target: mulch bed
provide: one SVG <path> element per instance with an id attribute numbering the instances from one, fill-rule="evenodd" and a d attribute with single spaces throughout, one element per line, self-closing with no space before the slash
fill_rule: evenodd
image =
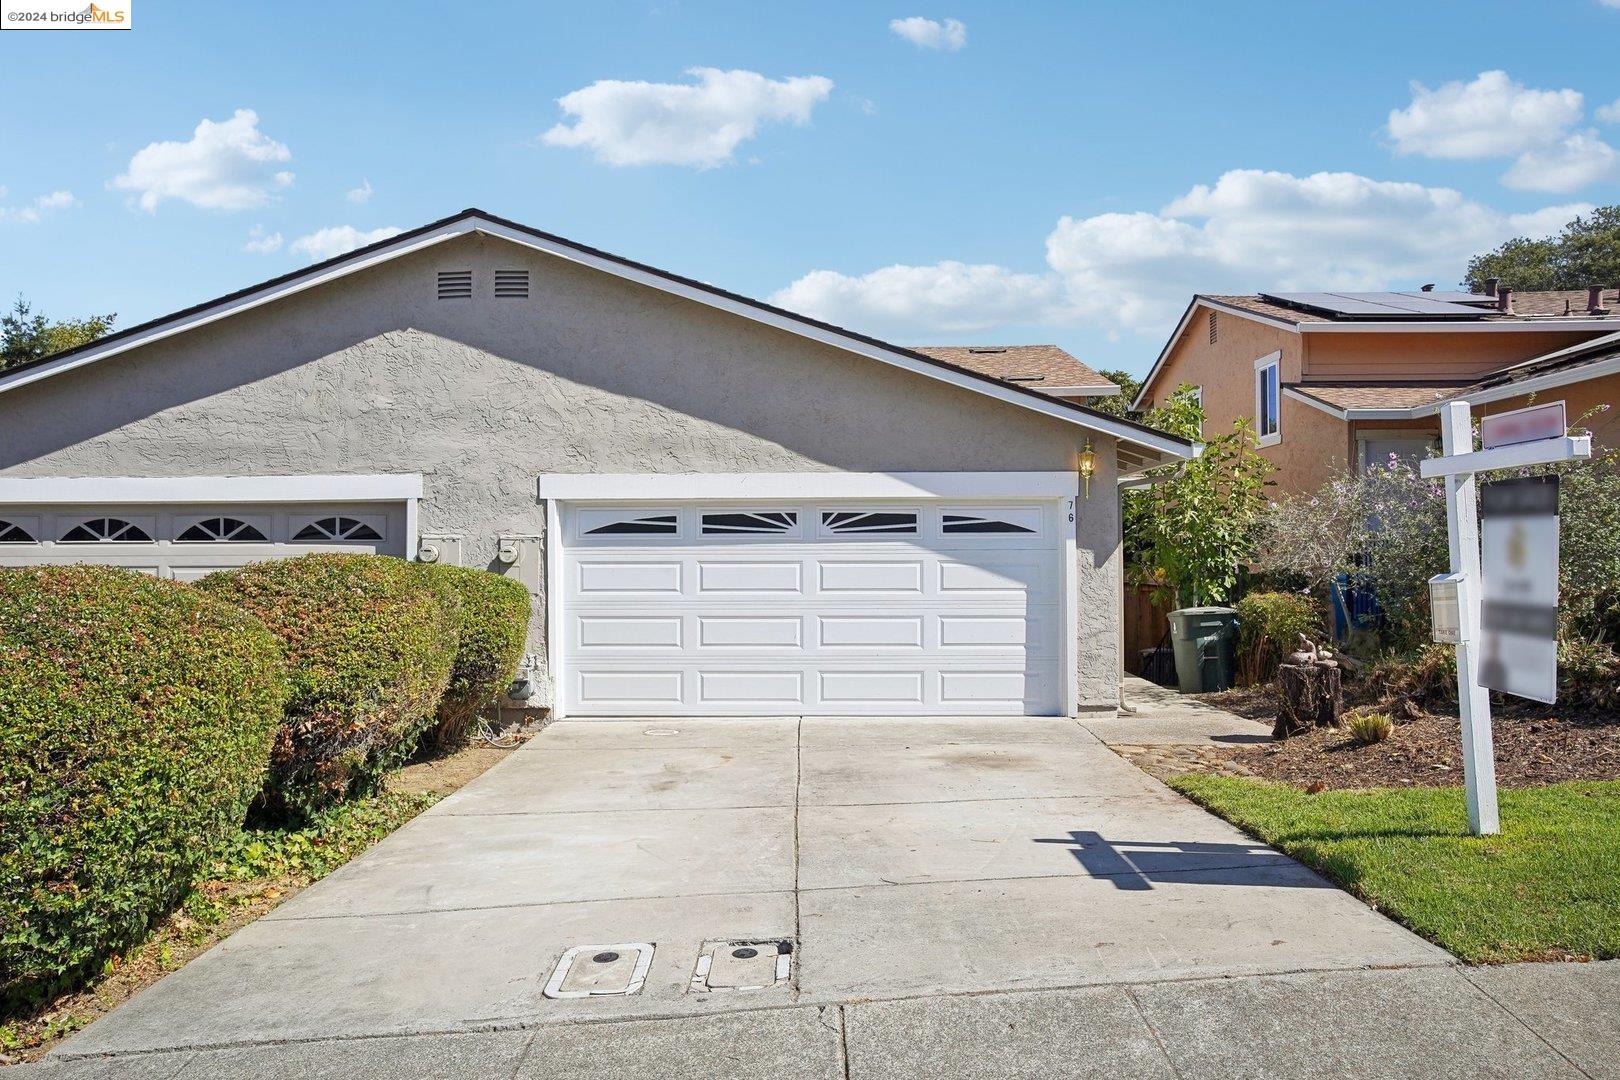
<path id="1" fill-rule="evenodd" d="M 1362 746 L 1339 729 L 1322 728 L 1278 743 L 1219 749 L 1216 756 L 1260 778 L 1308 787 L 1343 788 L 1406 786 L 1458 786 L 1463 780 L 1459 718 L 1428 712 L 1402 703 L 1396 707 L 1381 706 L 1398 719 L 1392 735 L 1382 743 Z M 1497 778 L 1502 787 L 1526 787 L 1570 781 L 1620 779 L 1620 713 L 1554 706 L 1496 704 L 1492 711 Z M 1269 721 L 1276 716 L 1275 703 L 1263 689 L 1244 689 L 1199 698 L 1250 718 Z"/>

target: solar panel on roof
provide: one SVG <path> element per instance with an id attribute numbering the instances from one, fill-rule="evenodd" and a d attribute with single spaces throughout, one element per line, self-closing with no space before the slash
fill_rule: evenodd
<path id="1" fill-rule="evenodd" d="M 1431 294 L 1390 292 L 1372 293 L 1323 293 L 1261 294 L 1263 299 L 1304 310 L 1348 320 L 1387 320 L 1478 319 L 1486 313 L 1480 308 L 1453 301 L 1434 299 Z"/>
<path id="2" fill-rule="evenodd" d="M 1408 296 L 1415 296 L 1450 303 L 1472 305 L 1487 305 L 1494 306 L 1497 302 L 1495 297 L 1482 294 L 1476 294 L 1464 292 L 1441 292 L 1435 291 L 1425 292 L 1401 291 L 1401 295 Z"/>

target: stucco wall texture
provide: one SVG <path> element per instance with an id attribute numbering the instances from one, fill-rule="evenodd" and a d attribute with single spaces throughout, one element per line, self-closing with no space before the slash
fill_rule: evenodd
<path id="1" fill-rule="evenodd" d="M 475 233 L 172 338 L 0 395 L 0 474 L 11 476 L 144 476 L 329 473 L 422 473 L 425 487 L 418 529 L 464 535 L 464 564 L 493 568 L 497 534 L 545 534 L 545 514 L 535 487 L 540 473 L 1074 470 L 1087 432 L 1077 427 L 506 242 Z M 1077 512 L 1079 610 L 1077 682 L 1081 706 L 1111 706 L 1118 701 L 1121 554 L 1112 439 L 1092 435 L 1101 466 Z M 436 272 L 472 268 L 478 286 L 472 300 L 436 300 Z M 493 269 L 530 269 L 529 299 L 493 299 L 489 287 Z M 537 594 L 529 647 L 544 663 L 544 593 Z"/>

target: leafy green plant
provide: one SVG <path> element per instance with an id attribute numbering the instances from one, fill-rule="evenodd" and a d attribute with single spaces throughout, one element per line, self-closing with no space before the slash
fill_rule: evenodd
<path id="1" fill-rule="evenodd" d="M 436 724 L 428 730 L 423 740 L 442 749 L 464 742 L 468 730 L 478 714 L 508 682 L 520 662 L 526 641 L 531 605 L 527 588 L 520 582 L 480 569 L 438 564 L 418 564 L 419 571 L 453 593 L 459 610 L 457 652 L 447 688 L 439 704 Z"/>
<path id="2" fill-rule="evenodd" d="M 431 585 L 412 564 L 391 557 L 353 554 L 314 554 L 292 559 L 257 563 L 204 578 L 196 588 L 255 614 L 283 643 L 290 687 L 285 716 L 271 750 L 269 779 L 262 808 L 273 816 L 305 820 L 333 802 L 375 790 L 381 778 L 409 755 L 434 713 L 449 680 L 456 649 L 457 615 L 449 592 Z"/>
<path id="3" fill-rule="evenodd" d="M 1225 603 L 1233 597 L 1242 569 L 1253 553 L 1258 520 L 1267 503 L 1266 491 L 1274 468 L 1258 451 L 1258 443 L 1248 419 L 1240 418 L 1229 432 L 1208 440 L 1198 458 L 1159 474 L 1156 484 L 1127 494 L 1125 518 L 1129 551 L 1137 563 L 1136 572 L 1169 585 L 1181 602 L 1190 605 Z M 1164 405 L 1147 414 L 1147 423 L 1172 434 L 1198 439 L 1204 415 L 1191 386 L 1181 386 Z"/>
<path id="4" fill-rule="evenodd" d="M 1315 599 L 1302 594 L 1269 592 L 1251 592 L 1235 604 L 1240 623 L 1239 642 L 1239 666 L 1241 680 L 1250 685 L 1269 679 L 1284 656 L 1295 649 L 1300 633 L 1317 640 L 1323 630 L 1323 614 Z"/>
<path id="5" fill-rule="evenodd" d="M 287 693 L 277 640 L 252 616 L 184 585 L 110 567 L 61 566 L 0 570 L 0 1010 L 40 1000 L 94 972 L 106 958 L 141 938 L 151 924 L 183 898 L 195 875 L 239 824 L 261 783 Z"/>
<path id="6" fill-rule="evenodd" d="M 290 878 L 302 884 L 317 880 L 356 857 L 438 800 L 432 793 L 383 793 L 331 806 L 300 827 L 252 826 L 235 833 L 208 871 L 213 880 L 235 882 Z"/>
<path id="7" fill-rule="evenodd" d="M 1382 712 L 1356 713 L 1345 719 L 1346 732 L 1360 744 L 1369 745 L 1387 740 L 1393 731 L 1394 725 L 1393 718 L 1387 713 Z"/>

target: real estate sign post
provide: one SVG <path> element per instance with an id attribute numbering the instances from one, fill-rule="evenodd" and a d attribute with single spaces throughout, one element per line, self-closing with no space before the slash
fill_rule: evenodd
<path id="1" fill-rule="evenodd" d="M 1491 418 L 1490 446 L 1474 452 L 1469 403 L 1447 402 L 1440 413 L 1443 455 L 1420 463 L 1421 476 L 1445 478 L 1451 573 L 1430 580 L 1432 594 L 1457 598 L 1454 626 L 1446 626 L 1444 640 L 1455 640 L 1465 784 L 1470 830 L 1476 836 L 1500 832 L 1488 688 L 1482 670 L 1482 653 L 1490 649 L 1491 639 L 1482 634 L 1482 599 L 1491 598 L 1492 635 L 1498 651 L 1490 685 L 1518 694 L 1545 686 L 1546 574 L 1550 564 L 1553 623 L 1556 611 L 1556 484 L 1552 485 L 1552 555 L 1529 549 L 1545 540 L 1547 484 L 1530 496 L 1511 482 L 1490 500 L 1509 513 L 1491 512 L 1488 527 L 1495 538 L 1487 547 L 1489 571 L 1497 577 L 1495 584 L 1482 573 L 1476 473 L 1591 457 L 1590 436 L 1564 436 L 1561 413 L 1555 435 L 1549 415 L 1520 416 L 1510 413 Z M 1509 635 L 1531 638 L 1541 651 L 1510 676 L 1506 659 L 1514 647 Z M 1515 541 L 1510 518 L 1540 521 L 1541 542 L 1522 530 Z M 1517 611 L 1510 605 L 1523 600 Z"/>

